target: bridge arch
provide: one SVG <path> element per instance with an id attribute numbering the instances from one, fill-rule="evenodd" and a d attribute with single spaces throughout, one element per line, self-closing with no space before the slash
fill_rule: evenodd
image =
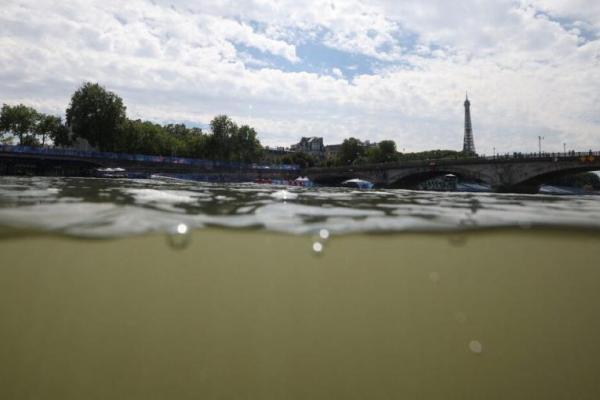
<path id="1" fill-rule="evenodd" d="M 511 185 L 511 187 L 505 188 L 511 191 L 530 192 L 534 193 L 538 191 L 540 186 L 550 180 L 558 178 L 587 172 L 600 171 L 600 165 L 592 163 L 580 163 L 582 164 L 565 167 L 566 166 L 559 166 L 556 168 L 550 168 L 544 171 L 540 170 L 534 170 L 522 176 Z"/>
<path id="2" fill-rule="evenodd" d="M 347 179 L 358 178 L 373 182 L 376 186 L 391 187 L 409 187 L 433 177 L 448 174 L 453 174 L 464 180 L 486 183 L 495 191 L 533 193 L 537 192 L 541 183 L 549 178 L 581 172 L 600 170 L 600 152 L 595 152 L 564 155 L 524 156 L 484 158 L 476 158 L 460 160 L 437 160 L 388 164 L 376 164 L 370 165 L 327 168 L 315 168 L 309 169 L 303 172 L 316 182 L 324 184 L 338 184 Z"/>
<path id="3" fill-rule="evenodd" d="M 387 186 L 398 188 L 415 188 L 418 184 L 428 180 L 450 174 L 457 176 L 460 179 L 483 183 L 490 183 L 491 179 L 483 174 L 475 173 L 471 170 L 458 166 L 446 165 L 444 166 L 434 166 L 399 170 L 394 173 L 388 174 L 388 179 Z"/>

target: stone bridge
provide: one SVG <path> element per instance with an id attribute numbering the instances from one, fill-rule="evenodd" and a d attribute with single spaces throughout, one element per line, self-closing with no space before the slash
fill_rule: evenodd
<path id="1" fill-rule="evenodd" d="M 316 183 L 334 185 L 339 184 L 345 180 L 356 178 L 367 180 L 380 187 L 413 188 L 419 183 L 435 177 L 447 174 L 455 174 L 461 180 L 474 181 L 489 184 L 495 192 L 536 193 L 543 182 L 553 178 L 583 172 L 600 170 L 600 152 L 586 152 L 588 153 L 547 154 L 523 156 L 497 157 L 479 157 L 464 159 L 446 159 L 354 166 L 326 168 L 310 168 L 303 172 Z"/>

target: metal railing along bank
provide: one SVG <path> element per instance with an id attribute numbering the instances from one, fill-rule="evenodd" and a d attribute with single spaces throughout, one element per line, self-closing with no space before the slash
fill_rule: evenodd
<path id="1" fill-rule="evenodd" d="M 548 161 L 583 161 L 587 162 L 600 160 L 600 151 L 591 151 L 583 152 L 567 151 L 569 152 L 539 153 L 522 153 L 500 154 L 493 156 L 479 155 L 468 157 L 424 158 L 426 159 L 402 159 L 398 161 L 374 164 L 353 164 L 340 166 L 324 167 L 314 167 L 310 168 L 310 172 L 329 171 L 361 171 L 377 169 L 388 169 L 414 167 L 448 165 L 480 164 L 483 163 L 506 163 Z"/>
<path id="2" fill-rule="evenodd" d="M 158 156 L 135 154 L 105 152 L 85 151 L 70 149 L 6 145 L 0 145 L 0 153 L 10 153 L 36 155 L 43 155 L 59 157 L 69 157 L 93 159 L 118 160 L 137 162 L 143 162 L 182 165 L 197 166 L 209 169 L 218 168 L 233 169 L 260 170 L 300 171 L 299 165 L 277 164 L 258 164 L 254 163 L 250 164 L 235 162 L 199 159 L 165 156 Z"/>

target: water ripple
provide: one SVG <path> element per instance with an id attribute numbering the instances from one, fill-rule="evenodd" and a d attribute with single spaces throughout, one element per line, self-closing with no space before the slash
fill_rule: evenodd
<path id="1" fill-rule="evenodd" d="M 260 229 L 297 234 L 318 234 L 324 230 L 335 235 L 360 232 L 447 231 L 488 228 L 549 226 L 600 229 L 600 198 L 596 196 L 571 196 L 418 192 L 403 190 L 361 191 L 339 188 L 287 188 L 248 184 L 230 185 L 158 180 L 117 180 L 66 178 L 28 178 L 0 177 L 0 225 L 6 228 L 33 229 L 87 237 L 104 237 L 121 236 L 151 232 L 170 232 L 181 223 L 191 229 L 214 226 L 236 229 Z"/>

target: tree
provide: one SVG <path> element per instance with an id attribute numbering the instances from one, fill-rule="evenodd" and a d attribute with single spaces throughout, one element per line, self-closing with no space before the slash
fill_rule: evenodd
<path id="1" fill-rule="evenodd" d="M 230 160 L 232 152 L 231 143 L 231 138 L 238 128 L 236 124 L 226 115 L 219 115 L 213 119 L 210 123 L 212 135 L 210 136 L 209 143 L 209 151 L 211 159 L 222 160 Z"/>
<path id="2" fill-rule="evenodd" d="M 192 135 L 188 137 L 185 143 L 186 157 L 199 158 L 208 158 L 209 156 L 208 147 L 209 149 L 209 137 L 201 132 L 203 131 L 196 128 L 192 128 Z"/>
<path id="3" fill-rule="evenodd" d="M 176 155 L 177 139 L 167 133 L 165 129 L 160 125 L 147 121 L 143 121 L 139 120 L 127 120 L 121 125 L 115 150 L 120 152 L 167 156 Z"/>
<path id="4" fill-rule="evenodd" d="M 121 98 L 114 93 L 107 90 L 98 84 L 87 82 L 72 95 L 71 102 L 66 111 L 66 117 L 67 123 L 76 137 L 80 137 L 86 139 L 92 146 L 97 147 L 103 151 L 109 151 L 116 150 L 117 144 L 118 136 L 121 131 L 120 127 L 126 120 L 126 109 Z"/>
<path id="5" fill-rule="evenodd" d="M 294 153 L 283 156 L 280 161 L 284 164 L 292 164 L 297 165 L 304 169 L 305 168 L 313 167 L 317 164 L 317 160 L 312 156 L 306 153 L 302 152 L 294 152 Z"/>
<path id="6" fill-rule="evenodd" d="M 378 147 L 380 155 L 382 162 L 389 162 L 396 161 L 398 157 L 396 146 L 395 142 L 391 140 L 386 140 L 379 142 Z"/>
<path id="7" fill-rule="evenodd" d="M 249 163 L 259 161 L 262 154 L 262 146 L 257 138 L 257 134 L 255 130 L 247 125 L 244 125 L 232 132 L 231 140 L 231 152 L 232 160 Z"/>
<path id="8" fill-rule="evenodd" d="M 175 154 L 182 157 L 191 157 L 202 158 L 207 156 L 207 150 L 206 148 L 207 144 L 206 135 L 203 134 L 202 129 L 197 127 L 189 128 L 184 124 L 171 124 L 164 126 L 165 132 L 172 138 L 176 140 Z"/>
<path id="9" fill-rule="evenodd" d="M 432 150 L 414 153 L 406 153 L 402 154 L 400 158 L 403 160 L 421 160 L 444 159 L 459 159 L 471 156 L 465 154 L 465 153 L 452 150 L 437 150 Z"/>
<path id="10" fill-rule="evenodd" d="M 60 119 L 59 121 L 60 123 L 54 127 L 50 133 L 50 137 L 52 140 L 55 146 L 70 146 L 72 143 L 70 131 L 68 127 Z"/>
<path id="11" fill-rule="evenodd" d="M 51 115 L 39 114 L 38 120 L 33 132 L 37 135 L 42 137 L 41 144 L 45 146 L 46 137 L 50 137 L 56 146 L 67 145 L 70 143 L 69 132 L 68 128 L 63 123 L 60 117 Z"/>
<path id="12" fill-rule="evenodd" d="M 39 113 L 34 109 L 21 104 L 14 106 L 3 104 L 0 114 L 0 132 L 7 133 L 17 136 L 19 139 L 19 144 L 23 145 L 26 143 L 34 143 L 36 142 L 25 137 L 30 136 L 35 127 Z"/>
<path id="13" fill-rule="evenodd" d="M 348 139 L 345 139 L 341 146 L 338 158 L 340 164 L 346 165 L 350 165 L 352 164 L 365 154 L 365 149 L 362 143 L 357 139 L 352 137 Z"/>
<path id="14" fill-rule="evenodd" d="M 377 147 L 373 148 L 368 151 L 367 158 L 370 163 L 381 163 L 397 161 L 398 159 L 398 154 L 396 150 L 396 145 L 394 141 L 389 140 L 385 140 L 378 143 Z"/>

